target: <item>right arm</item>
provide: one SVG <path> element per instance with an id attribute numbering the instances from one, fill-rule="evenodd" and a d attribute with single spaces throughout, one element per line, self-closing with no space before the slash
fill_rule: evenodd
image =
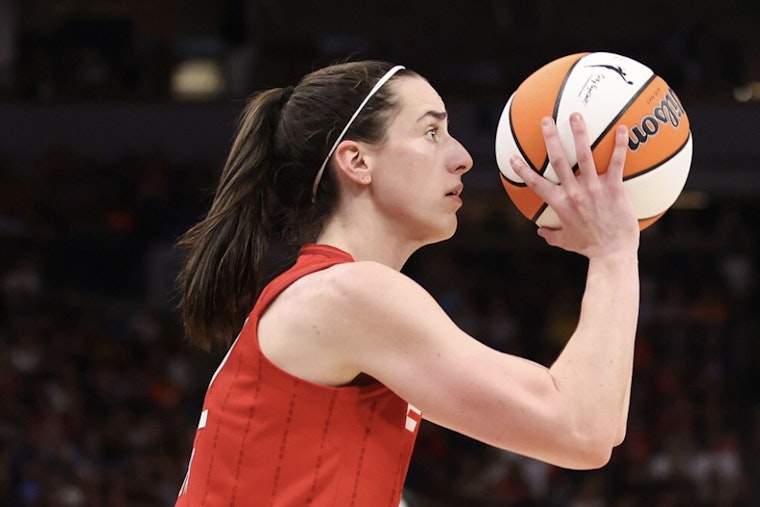
<path id="1" fill-rule="evenodd" d="M 329 297 L 322 301 L 333 308 L 351 299 L 352 315 L 335 314 L 324 333 L 352 366 L 351 375 L 361 372 L 371 375 L 421 410 L 426 419 L 489 444 L 567 468 L 583 469 L 600 467 L 606 463 L 625 423 L 627 391 L 630 387 L 630 367 L 635 329 L 637 290 L 629 290 L 636 278 L 636 263 L 610 261 L 589 265 L 589 281 L 584 296 L 580 324 L 551 368 L 516 356 L 495 351 L 469 336 L 456 326 L 428 293 L 410 279 L 383 266 L 369 263 L 347 264 L 335 286 L 344 289 L 332 305 Z M 383 293 L 395 294 L 393 298 L 381 297 Z M 374 290 L 356 287 L 359 283 Z"/>
<path id="2" fill-rule="evenodd" d="M 516 161 L 515 169 L 531 188 L 556 210 L 563 226 L 559 230 L 539 229 L 539 234 L 550 244 L 584 255 L 590 259 L 578 326 L 558 358 L 548 369 L 532 362 L 488 349 L 458 330 L 428 296 L 401 277 L 366 273 L 373 280 L 366 286 L 374 288 L 366 303 L 367 315 L 360 315 L 373 348 L 355 351 L 356 368 L 374 376 L 424 411 L 428 419 L 497 446 L 570 468 L 586 468 L 600 466 L 608 461 L 612 447 L 620 443 L 625 433 L 630 393 L 634 344 L 639 307 L 638 250 L 639 231 L 632 204 L 621 186 L 627 139 L 625 129 L 618 129 L 613 157 L 605 174 L 596 173 L 583 119 L 574 115 L 571 125 L 575 138 L 579 170 L 576 176 L 566 161 L 554 124 L 548 121 L 543 127 L 549 157 L 562 185 L 552 184 Z M 394 298 L 381 298 L 376 294 L 395 294 Z M 385 290 L 376 290 L 385 283 L 392 285 Z"/>
<path id="3" fill-rule="evenodd" d="M 599 175 L 594 165 L 585 125 L 580 115 L 575 114 L 569 119 L 575 140 L 578 169 L 577 175 L 573 174 L 561 147 L 556 129 L 551 121 L 542 122 L 548 156 L 562 184 L 556 185 L 538 176 L 518 160 L 513 161 L 513 167 L 529 186 L 557 211 L 562 223 L 562 229 L 539 229 L 539 233 L 551 244 L 586 256 L 589 260 L 586 291 L 583 299 L 577 335 L 586 339 L 574 340 L 568 343 L 560 358 L 552 368 L 559 379 L 567 379 L 571 385 L 573 377 L 566 370 L 596 367 L 601 380 L 613 371 L 622 373 L 628 385 L 620 394 L 623 398 L 610 400 L 622 413 L 615 443 L 621 443 L 624 437 L 630 398 L 630 388 L 633 364 L 633 351 L 639 304 L 639 285 L 637 259 L 639 231 L 632 204 L 625 194 L 622 184 L 627 138 L 625 128 L 617 127 L 615 147 L 606 174 Z M 588 364 L 585 359 L 593 357 L 595 347 L 610 346 L 619 351 L 615 358 L 620 364 L 608 363 L 597 365 Z M 605 329 L 602 324 L 609 321 L 622 326 L 618 329 Z M 616 290 L 608 292 L 608 283 L 620 277 Z"/>

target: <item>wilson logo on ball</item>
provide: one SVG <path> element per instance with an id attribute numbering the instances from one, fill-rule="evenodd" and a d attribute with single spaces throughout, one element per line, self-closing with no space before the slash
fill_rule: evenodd
<path id="1" fill-rule="evenodd" d="M 650 137 L 657 135 L 660 130 L 661 125 L 669 124 L 674 128 L 678 128 L 681 123 L 680 119 L 685 113 L 681 103 L 677 98 L 673 90 L 669 88 L 666 96 L 661 100 L 660 104 L 653 109 L 651 114 L 643 117 L 639 123 L 630 127 L 629 132 L 629 141 L 628 146 L 631 151 L 635 151 L 648 141 Z"/>

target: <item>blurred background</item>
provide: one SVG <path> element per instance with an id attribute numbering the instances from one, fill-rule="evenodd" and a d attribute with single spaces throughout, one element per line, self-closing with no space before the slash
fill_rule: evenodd
<path id="1" fill-rule="evenodd" d="M 604 470 L 574 473 L 487 447 L 427 423 L 423 424 L 407 482 L 407 503 L 417 506 L 618 506 L 760 506 L 760 316 L 757 311 L 760 174 L 760 4 L 755 0 L 692 1 L 688 3 L 515 0 L 328 2 L 289 0 L 0 0 L 0 506 L 170 506 L 184 475 L 205 388 L 224 351 L 200 352 L 186 342 L 178 325 L 171 283 L 179 261 L 172 242 L 203 214 L 245 98 L 256 89 L 293 84 L 304 73 L 340 59 L 375 57 L 402 63 L 428 77 L 447 103 L 454 133 L 472 153 L 476 167 L 468 174 L 459 231 L 453 240 L 421 250 L 404 268 L 436 297 L 461 327 L 494 347 L 549 364 L 574 328 L 585 274 L 584 260 L 546 246 L 509 202 L 498 180 L 493 147 L 496 123 L 509 94 L 531 72 L 556 57 L 579 51 L 616 51 L 648 64 L 677 91 L 691 119 L 696 148 L 691 173 L 682 197 L 664 217 L 641 235 L 642 302 L 628 437 Z"/>

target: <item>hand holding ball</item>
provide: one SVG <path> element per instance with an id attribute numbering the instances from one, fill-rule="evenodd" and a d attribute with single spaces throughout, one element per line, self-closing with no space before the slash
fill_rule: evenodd
<path id="1" fill-rule="evenodd" d="M 690 169 L 692 154 L 692 139 L 688 117 L 676 95 L 664 80 L 643 64 L 629 58 L 611 53 L 596 52 L 570 55 L 553 61 L 537 70 L 523 82 L 509 99 L 501 115 L 496 134 L 496 157 L 503 186 L 520 212 L 541 227 L 560 227 L 558 216 L 539 196 L 535 194 L 511 168 L 509 160 L 512 155 L 518 155 L 533 169 L 555 183 L 559 181 L 548 159 L 540 126 L 540 119 L 549 115 L 555 119 L 560 139 L 570 165 L 577 166 L 573 138 L 569 123 L 570 114 L 580 112 L 585 121 L 596 167 L 602 172 L 607 167 L 614 146 L 615 126 L 622 124 L 628 128 L 629 137 L 624 174 L 624 186 L 634 204 L 641 229 L 648 227 L 669 209 L 683 190 Z"/>

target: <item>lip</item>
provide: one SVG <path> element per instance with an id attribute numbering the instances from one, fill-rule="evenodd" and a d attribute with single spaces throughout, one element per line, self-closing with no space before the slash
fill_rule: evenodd
<path id="1" fill-rule="evenodd" d="M 460 183 L 454 187 L 447 192 L 446 195 L 448 197 L 455 197 L 461 199 L 461 195 L 463 191 L 464 185 Z"/>

